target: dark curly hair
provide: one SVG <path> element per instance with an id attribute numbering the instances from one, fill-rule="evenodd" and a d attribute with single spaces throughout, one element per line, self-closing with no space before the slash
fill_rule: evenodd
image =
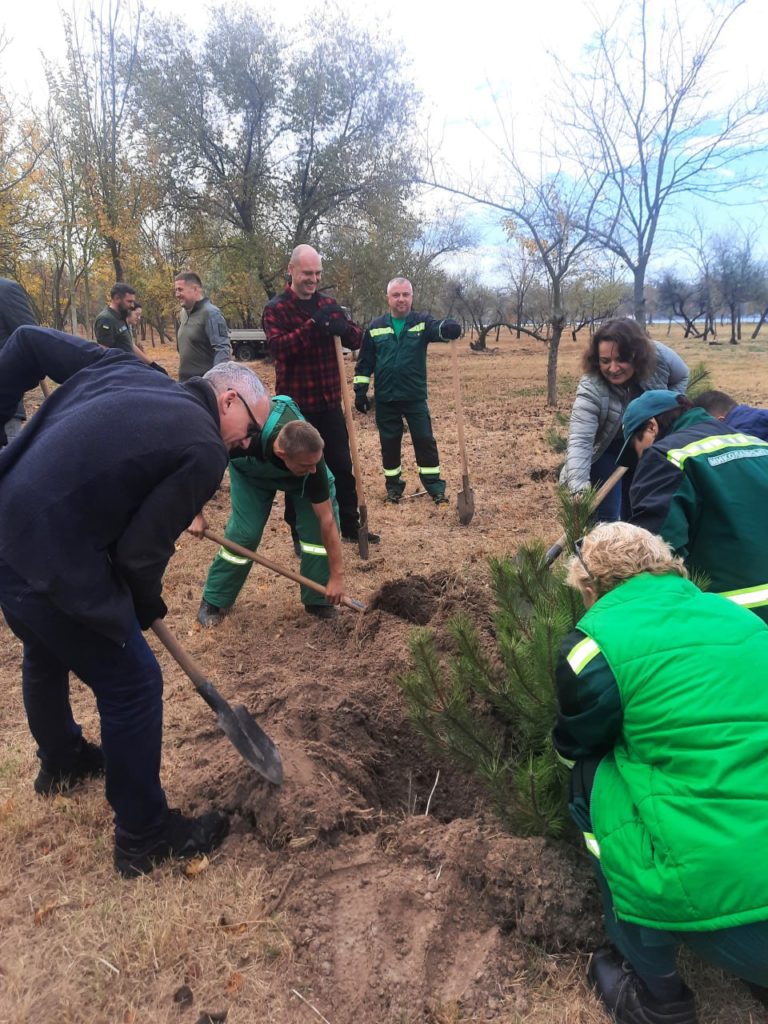
<path id="1" fill-rule="evenodd" d="M 636 377 L 641 380 L 649 377 L 654 371 L 656 364 L 655 350 L 653 343 L 644 330 L 633 318 L 616 318 L 604 322 L 594 334 L 588 347 L 583 354 L 582 363 L 583 372 L 592 375 L 600 375 L 599 360 L 599 343 L 607 341 L 617 344 L 620 359 L 633 365 Z"/>

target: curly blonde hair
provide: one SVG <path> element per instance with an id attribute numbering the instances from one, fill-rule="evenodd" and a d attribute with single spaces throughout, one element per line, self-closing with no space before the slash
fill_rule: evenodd
<path id="1" fill-rule="evenodd" d="M 583 563 L 574 555 L 569 562 L 566 579 L 567 584 L 583 592 L 588 588 L 593 589 L 598 598 L 607 593 L 621 583 L 641 573 L 660 575 L 671 573 L 687 578 L 688 574 L 681 558 L 675 556 L 667 543 L 661 538 L 642 528 L 623 522 L 614 522 L 599 525 L 584 537 L 580 550 Z"/>

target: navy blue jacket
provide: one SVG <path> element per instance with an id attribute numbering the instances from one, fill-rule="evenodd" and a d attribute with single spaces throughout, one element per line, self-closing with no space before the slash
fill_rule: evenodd
<path id="1" fill-rule="evenodd" d="M 768 442 L 768 409 L 755 408 L 740 403 L 730 410 L 724 418 L 724 422 L 730 429 L 756 437 Z"/>
<path id="2" fill-rule="evenodd" d="M 218 411 L 213 390 L 199 378 L 180 385 L 128 354 L 115 349 L 105 349 L 67 334 L 32 326 L 17 329 L 0 352 L 0 427 L 12 416 L 20 394 L 46 376 L 60 383 L 12 444 L 0 450 L 0 558 L 69 617 L 122 644 L 136 617 L 144 629 L 166 611 L 161 595 L 163 574 L 178 537 L 217 489 L 227 464 L 228 454 L 220 435 Z"/>
<path id="3" fill-rule="evenodd" d="M 25 292 L 19 284 L 9 279 L 0 278 L 0 350 L 11 335 L 19 326 L 36 323 Z M 16 411 L 16 416 L 20 419 L 26 419 L 24 405 L 21 401 Z"/>

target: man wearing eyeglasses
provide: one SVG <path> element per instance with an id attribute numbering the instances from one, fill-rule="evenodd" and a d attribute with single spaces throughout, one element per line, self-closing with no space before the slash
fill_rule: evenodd
<path id="1" fill-rule="evenodd" d="M 0 351 L 0 444 L 4 442 L 3 426 L 13 414 L 20 395 L 46 375 L 59 384 L 17 439 L 0 452 L 0 605 L 10 628 L 24 643 L 22 678 L 25 708 L 41 764 L 33 789 L 44 796 L 66 791 L 83 780 L 106 773 L 106 795 L 115 813 L 115 868 L 125 876 L 141 874 L 166 858 L 192 856 L 214 849 L 227 833 L 227 816 L 215 810 L 194 818 L 170 812 L 159 776 L 162 734 L 162 674 L 142 632 L 168 611 L 162 597 L 162 578 L 177 538 L 216 491 L 232 450 L 247 450 L 269 414 L 269 397 L 258 376 L 237 363 L 219 365 L 205 377 L 178 384 L 121 350 L 101 348 L 71 335 L 35 327 L 20 327 Z M 69 699 L 69 672 L 73 672 L 96 694 L 101 726 L 101 747 L 86 740 L 73 716 Z"/>

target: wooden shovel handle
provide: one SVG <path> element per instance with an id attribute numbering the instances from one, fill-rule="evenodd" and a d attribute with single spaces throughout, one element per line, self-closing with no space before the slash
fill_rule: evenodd
<path id="1" fill-rule="evenodd" d="M 326 596 L 326 588 L 322 585 L 257 553 L 238 544 L 213 531 L 206 529 L 203 535 L 208 539 L 235 553 L 267 568 L 274 572 Z M 357 611 L 365 611 L 366 607 L 363 603 L 351 598 L 344 596 L 341 603 Z"/>
<path id="2" fill-rule="evenodd" d="M 366 503 L 364 491 L 362 474 L 360 468 L 356 429 L 352 412 L 349 390 L 346 378 L 346 371 L 340 336 L 334 336 L 334 342 L 339 372 L 343 407 L 350 443 L 350 447 L 356 486 L 357 498 L 359 507 L 365 507 Z"/>
<path id="3" fill-rule="evenodd" d="M 594 507 L 597 508 L 606 496 L 623 477 L 627 470 L 627 466 L 618 466 L 600 487 L 595 494 Z M 546 553 L 545 558 L 545 564 L 550 565 L 557 559 L 562 552 L 567 541 L 567 536 L 564 532 L 549 549 Z"/>
<path id="4" fill-rule="evenodd" d="M 459 372 L 458 354 L 455 340 L 450 341 L 452 364 L 452 369 L 458 438 L 459 444 L 462 467 L 462 477 L 468 478 L 468 471 L 464 433 L 463 412 L 463 406 L 461 392 L 461 384 Z"/>

